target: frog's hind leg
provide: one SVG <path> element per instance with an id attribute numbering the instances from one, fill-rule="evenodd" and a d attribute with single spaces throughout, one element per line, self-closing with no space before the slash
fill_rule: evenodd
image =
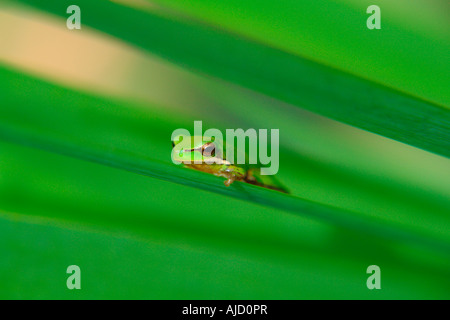
<path id="1" fill-rule="evenodd" d="M 250 168 L 247 172 L 245 177 L 243 180 L 248 183 L 270 189 L 279 191 L 285 193 L 290 193 L 272 176 L 264 176 L 260 175 L 258 171 L 261 169 L 259 168 Z"/>
<path id="2" fill-rule="evenodd" d="M 253 174 L 254 170 L 255 169 L 248 169 L 246 172 L 246 174 L 244 178 L 244 181 L 251 184 L 256 184 L 257 182 L 257 181 Z"/>

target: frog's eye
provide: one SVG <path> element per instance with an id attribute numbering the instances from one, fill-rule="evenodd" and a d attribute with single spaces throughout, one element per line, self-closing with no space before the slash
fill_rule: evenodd
<path id="1" fill-rule="evenodd" d="M 213 143 L 209 143 L 202 146 L 202 152 L 203 156 L 207 156 L 207 157 L 211 156 L 215 156 L 215 145 Z"/>

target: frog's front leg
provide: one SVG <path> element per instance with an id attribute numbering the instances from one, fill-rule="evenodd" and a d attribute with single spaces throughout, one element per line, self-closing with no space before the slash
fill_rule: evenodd
<path id="1" fill-rule="evenodd" d="M 235 173 L 223 170 L 215 174 L 215 175 L 226 178 L 228 179 L 224 181 L 225 186 L 229 187 L 236 179 Z"/>
<path id="2" fill-rule="evenodd" d="M 228 179 L 224 181 L 225 186 L 229 187 L 235 180 L 234 177 L 232 177 L 228 178 Z"/>
<path id="3" fill-rule="evenodd" d="M 227 180 L 223 182 L 227 187 L 231 185 L 235 180 L 239 181 L 243 180 L 246 174 L 245 170 L 243 168 L 231 165 L 227 165 L 222 168 L 223 170 L 222 169 L 223 176 L 227 178 Z"/>

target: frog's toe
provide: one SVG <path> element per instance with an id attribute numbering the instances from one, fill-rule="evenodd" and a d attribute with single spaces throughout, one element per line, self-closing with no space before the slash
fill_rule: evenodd
<path id="1" fill-rule="evenodd" d="M 225 186 L 229 187 L 233 182 L 235 180 L 231 178 L 228 179 L 224 181 Z"/>

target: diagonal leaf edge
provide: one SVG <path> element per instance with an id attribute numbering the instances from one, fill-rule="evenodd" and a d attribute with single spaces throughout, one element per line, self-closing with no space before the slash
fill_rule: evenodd
<path id="1" fill-rule="evenodd" d="M 81 0 L 77 4 L 83 8 L 83 23 L 121 39 L 191 70 L 226 80 L 261 92 L 325 116 L 443 156 L 450 157 L 450 113 L 448 108 L 421 99 L 319 64 L 216 29 L 147 12 L 137 10 L 103 0 L 94 2 Z M 19 0 L 19 1 L 64 17 L 66 8 L 72 3 L 68 1 L 44 0 Z"/>

